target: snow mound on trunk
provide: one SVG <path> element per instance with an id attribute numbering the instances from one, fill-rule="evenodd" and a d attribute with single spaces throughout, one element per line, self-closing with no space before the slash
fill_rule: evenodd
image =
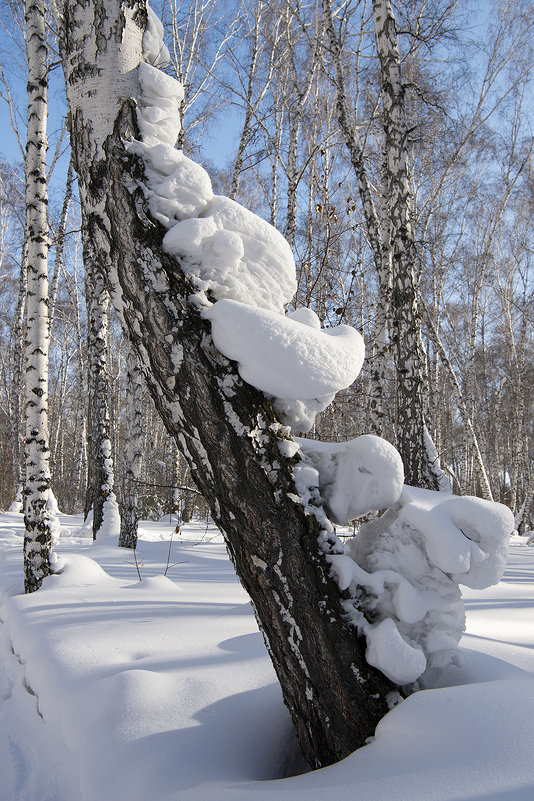
<path id="1" fill-rule="evenodd" d="M 293 317 L 281 315 L 229 299 L 219 301 L 202 314 L 211 321 L 214 343 L 222 353 L 238 362 L 240 375 L 248 383 L 277 398 L 292 400 L 310 400 L 333 393 L 350 385 L 360 371 L 364 354 L 363 339 L 353 328 L 343 325 L 325 331 L 302 323 Z"/>
<path id="2" fill-rule="evenodd" d="M 381 517 L 361 528 L 359 533 L 350 543 L 347 554 L 330 556 L 332 569 L 342 591 L 346 591 L 351 599 L 344 602 L 350 621 L 367 638 L 367 660 L 395 682 L 402 684 L 414 682 L 424 674 L 459 662 L 457 646 L 465 627 L 465 614 L 459 584 L 480 589 L 498 583 L 505 569 L 510 535 L 514 527 L 513 515 L 505 506 L 472 497 L 458 497 L 405 486 L 397 504 Z"/>

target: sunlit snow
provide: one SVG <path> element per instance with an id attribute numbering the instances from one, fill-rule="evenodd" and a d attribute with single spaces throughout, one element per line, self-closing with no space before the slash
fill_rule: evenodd
<path id="1" fill-rule="evenodd" d="M 352 328 L 344 325 L 325 330 L 303 323 L 291 316 L 286 316 L 233 300 L 220 300 L 202 314 L 211 321 L 214 343 L 226 356 L 238 362 L 240 375 L 248 383 L 278 398 L 292 400 L 309 400 L 336 392 L 350 385 L 359 373 L 363 362 L 364 350 L 362 337 Z"/>
<path id="2" fill-rule="evenodd" d="M 336 766 L 281 780 L 284 771 L 297 768 L 289 717 L 247 596 L 238 582 L 218 531 L 201 520 L 187 526 L 167 557 L 175 520 L 141 523 L 138 556 L 142 581 L 138 580 L 132 551 L 92 541 L 91 529 L 82 526 L 82 518 L 60 515 L 61 535 L 58 551 L 63 571 L 47 579 L 39 593 L 22 596 L 23 515 L 3 513 L 0 522 L 0 801 L 251 801 L 311 801 L 364 799 L 368 801 L 531 801 L 533 796 L 534 636 L 533 624 L 534 549 L 526 547 L 525 539 L 512 537 L 511 555 L 502 583 L 482 591 L 466 589 L 467 631 L 462 642 L 463 667 L 450 667 L 439 683 L 399 704 L 380 722 L 374 741 Z"/>

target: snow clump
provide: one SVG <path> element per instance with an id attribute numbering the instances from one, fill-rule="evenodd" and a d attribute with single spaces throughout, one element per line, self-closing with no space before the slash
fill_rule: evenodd
<path id="1" fill-rule="evenodd" d="M 350 441 L 338 443 L 329 443 L 307 439 L 297 439 L 301 449 L 318 471 L 320 492 L 328 507 L 329 515 L 334 522 L 343 525 L 372 511 L 388 508 L 394 504 L 401 495 L 404 479 L 404 472 L 401 458 L 397 450 L 385 440 L 373 435 L 363 435 Z"/>
<path id="2" fill-rule="evenodd" d="M 457 646 L 465 627 L 465 614 L 459 584 L 480 589 L 499 582 L 506 564 L 509 537 L 513 529 L 513 515 L 505 506 L 473 497 L 460 497 L 405 486 L 397 503 L 383 516 L 361 527 L 359 534 L 351 541 L 346 554 L 329 556 L 329 560 L 340 587 L 348 596 L 344 603 L 349 620 L 367 640 L 367 661 L 398 684 L 407 684 L 459 661 Z"/>
<path id="3" fill-rule="evenodd" d="M 163 67 L 169 63 L 170 59 L 170 54 L 164 42 L 164 29 L 162 23 L 148 3 L 146 4 L 147 15 L 147 25 L 142 40 L 142 45 L 143 57 L 146 62 L 158 68 Z"/>
<path id="4" fill-rule="evenodd" d="M 191 276 L 199 288 L 216 300 L 228 298 L 270 310 L 283 316 L 285 306 L 289 303 L 296 290 L 295 266 L 291 250 L 285 238 L 271 225 L 236 202 L 222 196 L 213 196 L 197 217 L 191 217 L 175 224 L 164 237 L 163 245 L 165 250 L 173 255 L 190 257 L 183 270 Z"/>
<path id="5" fill-rule="evenodd" d="M 358 332 L 346 325 L 324 330 L 304 324 L 293 317 L 274 313 L 269 310 L 227 299 L 217 302 L 202 314 L 211 321 L 214 343 L 226 356 L 238 362 L 240 375 L 248 383 L 277 398 L 292 400 L 309 400 L 334 393 L 339 389 L 349 386 L 360 372 L 364 354 L 363 340 Z"/>

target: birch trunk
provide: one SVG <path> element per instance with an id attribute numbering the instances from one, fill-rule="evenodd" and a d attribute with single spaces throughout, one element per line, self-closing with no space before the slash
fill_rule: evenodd
<path id="1" fill-rule="evenodd" d="M 87 417 L 87 442 L 88 472 L 85 505 L 85 517 L 93 509 L 93 538 L 96 539 L 104 518 L 104 505 L 114 486 L 113 462 L 111 456 L 111 429 L 109 415 L 109 387 L 107 363 L 108 359 L 108 319 L 109 293 L 104 274 L 99 263 L 92 239 L 82 222 L 82 235 L 85 271 L 85 280 L 87 315 L 88 410 Z"/>
<path id="2" fill-rule="evenodd" d="M 54 331 L 53 326 L 58 288 L 60 275 L 64 267 L 64 251 L 66 230 L 69 208 L 72 200 L 73 168 L 71 159 L 67 173 L 65 192 L 57 233 L 55 240 L 55 255 L 54 268 L 50 291 L 49 307 L 50 331 Z"/>
<path id="3" fill-rule="evenodd" d="M 22 493 L 24 478 L 23 453 L 21 453 L 21 445 L 23 437 L 23 410 L 22 406 L 23 382 L 24 341 L 24 319 L 26 307 L 28 264 L 27 266 L 27 242 L 25 237 L 21 255 L 21 263 L 19 279 L 19 289 L 15 317 L 13 336 L 13 365 L 12 380 L 10 390 L 10 409 L 13 481 L 17 489 L 15 499 L 10 507 L 10 511 L 23 512 Z"/>
<path id="4" fill-rule="evenodd" d="M 364 744 L 387 709 L 387 695 L 396 687 L 365 662 L 365 646 L 345 622 L 339 589 L 331 577 L 326 553 L 339 547 L 328 539 L 317 517 L 300 502 L 293 480 L 294 459 L 282 458 L 278 444 L 287 436 L 263 395 L 241 381 L 234 366 L 213 348 L 209 325 L 187 301 L 192 289 L 178 262 L 161 249 L 164 228 L 149 216 L 144 196 L 135 180 L 144 179 L 144 165 L 125 150 L 125 142 L 138 136 L 135 103 L 123 99 L 137 94 L 136 67 L 142 56 L 142 34 L 147 21 L 144 2 L 68 2 L 64 5 L 62 42 L 63 60 L 72 121 L 72 138 L 87 229 L 102 269 L 109 271 L 114 303 L 122 314 L 159 413 L 187 459 L 197 487 L 210 502 L 214 519 L 223 532 L 239 577 L 251 597 L 306 759 L 314 768 L 334 762 Z"/>
<path id="5" fill-rule="evenodd" d="M 309 33 L 312 44 L 306 51 L 306 58 L 303 64 L 297 57 L 297 47 L 300 43 L 296 29 L 305 22 L 299 19 L 294 11 L 288 7 L 284 9 L 284 37 L 288 56 L 290 80 L 290 96 L 286 99 L 289 133 L 287 162 L 284 168 L 287 181 L 287 211 L 284 235 L 291 247 L 294 248 L 297 225 L 297 211 L 298 189 L 304 173 L 304 167 L 298 167 L 298 155 L 300 135 L 306 106 L 319 65 L 319 55 L 323 38 L 322 21 L 316 18 L 314 30 Z"/>
<path id="6" fill-rule="evenodd" d="M 28 277 L 27 282 L 27 319 L 24 354 L 25 374 L 25 417 L 26 429 L 24 503 L 25 521 L 24 554 L 25 592 L 33 592 L 39 588 L 43 580 L 50 572 L 50 557 L 52 544 L 53 524 L 47 505 L 50 489 L 50 476 L 48 426 L 48 359 L 49 337 L 48 304 L 48 244 L 46 158 L 47 142 L 46 130 L 48 77 L 45 32 L 45 10 L 43 0 L 25 0 L 25 19 L 27 34 L 28 81 L 28 119 L 25 170 L 26 192 L 26 228 Z"/>
<path id="7" fill-rule="evenodd" d="M 325 17 L 325 29 L 334 69 L 332 79 L 336 93 L 336 102 L 339 126 L 345 142 L 356 178 L 369 241 L 378 278 L 378 291 L 375 332 L 369 370 L 370 382 L 369 421 L 371 432 L 380 435 L 383 429 L 384 411 L 384 388 L 386 384 L 386 370 L 388 347 L 388 322 L 390 314 L 392 285 L 392 271 L 391 250 L 388 226 L 382 226 L 375 206 L 371 184 L 368 176 L 363 148 L 348 100 L 342 58 L 342 50 L 340 38 L 335 28 L 330 0 L 321 0 Z"/>
<path id="8" fill-rule="evenodd" d="M 125 420 L 126 432 L 125 455 L 125 475 L 123 495 L 121 507 L 121 524 L 119 540 L 119 547 L 135 548 L 137 543 L 138 515 L 138 483 L 140 476 L 143 447 L 145 413 L 142 397 L 142 390 L 145 383 L 139 367 L 137 356 L 129 341 L 126 341 L 126 403 Z"/>
<path id="9" fill-rule="evenodd" d="M 412 203 L 409 174 L 408 135 L 405 102 L 405 89 L 402 79 L 395 20 L 389 0 L 373 0 L 373 11 L 376 46 L 381 70 L 385 161 L 384 172 L 384 195 L 387 201 L 392 257 L 392 277 L 391 314 L 396 361 L 398 393 L 397 446 L 403 460 L 406 482 L 411 485 L 439 489 L 439 480 L 432 463 L 425 423 L 425 407 L 428 395 L 415 274 L 417 255 L 412 222 Z"/>
<path id="10" fill-rule="evenodd" d="M 489 480 L 476 434 L 458 378 L 444 346 L 438 331 L 428 310 L 426 310 L 427 320 L 434 346 L 448 374 L 452 387 L 453 393 L 465 427 L 466 436 L 473 453 L 475 469 L 479 481 L 481 494 L 484 499 L 492 501 L 493 497 Z"/>
<path id="11" fill-rule="evenodd" d="M 245 115 L 233 168 L 230 194 L 230 198 L 235 200 L 237 197 L 240 177 L 243 167 L 243 162 L 247 145 L 250 137 L 252 121 L 255 107 L 253 103 L 254 84 L 256 79 L 256 71 L 258 66 L 259 50 L 260 26 L 262 19 L 263 3 L 259 2 L 254 10 L 255 16 L 252 37 L 250 59 L 246 92 L 244 99 L 245 109 Z"/>

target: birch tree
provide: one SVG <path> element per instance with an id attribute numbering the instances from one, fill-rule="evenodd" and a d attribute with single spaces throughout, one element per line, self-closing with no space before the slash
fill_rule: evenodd
<path id="1" fill-rule="evenodd" d="M 121 525 L 119 539 L 119 547 L 135 548 L 137 542 L 138 506 L 139 501 L 138 484 L 140 477 L 143 446 L 144 422 L 145 417 L 142 399 L 144 380 L 140 370 L 137 357 L 129 341 L 126 341 L 126 412 L 125 417 L 126 435 L 125 458 L 125 472 L 121 510 Z"/>
<path id="2" fill-rule="evenodd" d="M 26 306 L 27 286 L 27 249 L 25 240 L 22 248 L 19 278 L 18 294 L 14 320 L 13 339 L 12 371 L 10 391 L 10 405 L 12 465 L 14 482 L 17 489 L 16 497 L 10 507 L 11 511 L 23 512 L 22 498 L 23 478 L 24 471 L 21 445 L 23 438 L 22 430 L 23 426 L 22 390 L 23 384 L 23 354 L 24 322 Z"/>
<path id="3" fill-rule="evenodd" d="M 24 516 L 25 523 L 24 558 L 25 592 L 32 592 L 39 588 L 44 577 L 50 573 L 50 557 L 54 527 L 52 518 L 47 508 L 50 488 L 50 477 L 48 427 L 48 357 L 49 335 L 48 306 L 48 242 L 46 159 L 47 142 L 46 129 L 48 73 L 44 2 L 37 0 L 27 0 L 25 7 L 25 20 L 27 28 L 28 77 L 28 116 L 25 172 L 26 180 L 26 233 L 28 273 L 27 282 L 27 317 L 24 354 L 26 443 L 25 451 Z"/>
<path id="4" fill-rule="evenodd" d="M 441 471 L 429 446 L 430 435 L 426 426 L 428 391 L 425 372 L 426 368 L 423 350 L 416 278 L 417 255 L 413 226 L 413 215 L 409 172 L 408 127 L 405 100 L 405 86 L 402 78 L 395 20 L 389 0 L 373 0 L 373 10 L 376 48 L 380 64 L 385 163 L 383 168 L 384 182 L 383 192 L 386 204 L 392 262 L 391 314 L 396 361 L 398 408 L 397 431 L 398 447 L 403 459 L 408 483 L 438 489 Z"/>
<path id="5" fill-rule="evenodd" d="M 322 0 L 329 51 L 333 67 L 332 80 L 335 90 L 339 126 L 350 157 L 351 164 L 355 174 L 369 242 L 378 278 L 377 320 L 375 341 L 372 357 L 370 412 L 371 430 L 376 433 L 382 433 L 384 413 L 384 402 L 383 393 L 386 380 L 386 365 L 388 341 L 388 323 L 390 312 L 392 281 L 392 270 L 391 251 L 388 235 L 388 227 L 384 230 L 374 201 L 372 184 L 369 174 L 366 160 L 364 144 L 360 135 L 360 127 L 349 99 L 343 59 L 342 39 L 336 27 L 330 0 Z"/>
<path id="6" fill-rule="evenodd" d="M 82 227 L 83 257 L 85 273 L 85 291 L 87 311 L 87 346 L 88 392 L 87 435 L 88 474 L 85 505 L 85 517 L 92 511 L 93 517 L 92 526 L 93 536 L 95 540 L 103 523 L 106 501 L 113 502 L 114 475 L 111 448 L 112 433 L 110 423 L 109 402 L 108 355 L 108 329 L 109 293 L 104 272 L 96 254 L 93 242 L 84 223 L 82 210 Z"/>
<path id="7" fill-rule="evenodd" d="M 197 146 L 197 141 L 212 119 L 221 102 L 220 96 L 212 87 L 219 63 L 225 58 L 232 55 L 231 44 L 239 24 L 239 14 L 243 7 L 237 2 L 235 16 L 231 18 L 229 8 L 225 7 L 221 15 L 219 15 L 220 4 L 215 0 L 191 0 L 185 3 L 174 0 L 168 0 L 168 8 L 170 19 L 169 25 L 172 35 L 172 45 L 165 58 L 169 57 L 175 76 L 184 86 L 184 97 L 180 104 L 180 111 L 182 126 L 177 143 L 178 147 Z M 223 28 L 224 34 L 220 37 L 213 36 L 213 31 Z M 244 5 L 245 14 L 249 12 Z"/>
<path id="8" fill-rule="evenodd" d="M 242 81 L 238 66 L 236 72 L 243 85 L 241 101 L 244 107 L 244 116 L 237 151 L 234 162 L 229 196 L 233 199 L 237 198 L 240 178 L 244 165 L 245 152 L 251 138 L 255 116 L 271 82 L 274 63 L 274 52 L 272 46 L 261 36 L 266 10 L 266 4 L 261 0 L 254 4 L 251 20 L 245 10 L 246 20 L 249 29 L 246 38 L 250 50 L 247 74 Z M 267 64 L 259 82 L 258 75 L 264 51 L 267 51 Z M 274 38 L 277 38 L 276 24 Z M 257 82 L 261 84 L 256 87 Z"/>
<path id="9" fill-rule="evenodd" d="M 11 511 L 22 511 L 22 461 L 23 419 L 22 400 L 23 368 L 23 331 L 26 296 L 26 260 L 22 258 L 20 244 L 24 228 L 24 179 L 6 163 L 0 163 L 0 373 L 5 379 L 5 389 L 0 395 L 0 408 L 6 416 L 5 429 L 8 438 L 2 448 L 6 456 L 2 490 L 7 493 L 5 500 Z M 6 455 L 11 453 L 11 463 Z M 16 499 L 12 498 L 16 488 Z"/>
<path id="10" fill-rule="evenodd" d="M 193 288 L 181 269 L 182 262 L 162 250 L 163 227 L 151 216 L 137 180 L 143 180 L 144 166 L 124 144 L 139 137 L 135 105 L 131 99 L 138 93 L 137 67 L 142 57 L 147 14 L 144 2 L 127 3 L 109 0 L 95 3 L 69 1 L 60 8 L 62 53 L 71 117 L 71 138 L 85 218 L 86 233 L 93 243 L 101 271 L 109 276 L 114 305 L 120 312 L 147 379 L 150 392 L 166 426 L 185 454 L 197 487 L 210 502 L 214 520 L 224 531 L 229 552 L 240 578 L 251 597 L 306 759 L 314 767 L 334 762 L 364 743 L 387 710 L 387 698 L 396 685 L 366 663 L 363 643 L 346 624 L 340 591 L 330 572 L 328 556 L 339 547 L 325 536 L 317 515 L 310 514 L 301 502 L 293 481 L 294 457 L 284 456 L 287 433 L 263 395 L 240 379 L 235 366 L 213 349 L 209 326 L 189 299 Z"/>
<path id="11" fill-rule="evenodd" d="M 442 475 L 426 424 L 427 391 L 415 273 L 417 260 L 412 220 L 411 193 L 408 165 L 408 128 L 405 105 L 405 89 L 401 74 L 395 21 L 390 3 L 385 0 L 373 0 L 373 15 L 376 50 L 380 64 L 384 160 L 382 172 L 382 208 L 376 208 L 368 165 L 368 158 L 359 132 L 361 125 L 354 115 L 347 93 L 340 32 L 336 27 L 330 0 L 322 0 L 330 54 L 334 69 L 333 81 L 336 90 L 339 125 L 348 149 L 357 180 L 369 240 L 377 270 L 379 289 L 377 345 L 372 359 L 371 388 L 371 416 L 374 431 L 382 431 L 383 405 L 388 332 L 391 336 L 394 350 L 397 400 L 396 443 L 402 456 L 408 483 L 438 489 Z"/>

